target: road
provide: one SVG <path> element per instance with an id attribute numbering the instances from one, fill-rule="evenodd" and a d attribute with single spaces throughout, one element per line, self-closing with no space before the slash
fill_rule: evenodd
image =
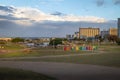
<path id="1" fill-rule="evenodd" d="M 30 70 L 36 72 L 37 72 L 51 76 L 57 78 L 59 80 L 120 80 L 120 68 L 107 67 L 103 66 L 92 65 L 82 64 L 78 64 L 64 63 L 60 63 L 44 62 L 27 62 L 23 61 L 25 62 L 19 61 L 20 62 L 16 61 L 0 61 L 0 67 L 5 67 L 16 68 L 26 70 Z"/>

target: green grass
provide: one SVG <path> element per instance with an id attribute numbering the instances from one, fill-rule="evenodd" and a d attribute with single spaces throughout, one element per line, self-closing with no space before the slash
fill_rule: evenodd
<path id="1" fill-rule="evenodd" d="M 6 50 L 16 50 L 23 49 L 25 47 L 20 44 L 10 43 L 10 42 L 6 44 L 5 47 Z"/>
<path id="2" fill-rule="evenodd" d="M 64 55 L 75 54 L 79 54 L 90 53 L 93 51 L 76 51 L 78 52 L 74 51 L 48 51 L 50 50 L 43 51 L 39 50 L 39 51 L 25 52 L 21 51 L 8 53 L 4 53 L 0 54 L 0 58 L 6 58 L 19 57 L 36 57 L 47 56 L 51 56 L 54 55 L 52 56 L 57 55 Z"/>
<path id="3" fill-rule="evenodd" d="M 104 54 L 100 54 L 86 55 L 76 56 L 62 57 L 43 58 L 39 59 L 41 58 L 37 59 L 39 58 L 35 59 L 16 59 L 16 61 L 38 61 L 53 62 L 61 62 L 72 63 L 85 64 L 89 64 L 100 65 L 109 66 L 120 67 L 120 46 L 113 44 L 114 45 L 108 44 L 110 45 L 106 44 L 108 45 L 103 44 L 105 45 L 100 45 L 97 51 L 94 52 L 95 53 L 101 53 L 101 52 Z M 18 47 L 15 46 L 17 45 L 14 45 L 15 48 L 12 49 L 11 50 L 12 52 L 0 54 L 0 58 L 16 57 L 34 57 L 49 56 L 62 55 L 77 54 L 82 54 L 86 53 L 89 54 L 94 53 L 91 51 L 63 51 L 63 49 L 62 48 L 58 49 L 50 48 L 37 48 L 33 49 L 29 52 L 21 51 L 21 47 L 20 46 Z M 14 51 L 15 49 L 16 48 L 19 51 L 15 52 Z M 9 49 L 10 50 L 10 47 Z"/>
<path id="4" fill-rule="evenodd" d="M 25 51 L 22 49 L 17 48 L 17 49 L 14 48 L 10 50 L 10 47 L 8 51 L 10 52 L 2 53 L 0 54 L 0 58 L 5 58 L 18 57 L 35 57 L 46 56 L 57 55 L 61 55 L 74 54 L 79 54 L 93 52 L 91 51 L 63 51 L 63 49 L 62 48 L 58 49 L 50 48 L 38 48 L 32 49 L 29 51 Z"/>
<path id="5" fill-rule="evenodd" d="M 61 48 L 56 49 L 52 48 L 37 48 L 31 49 L 31 50 L 27 52 L 28 51 L 23 51 L 24 48 L 22 48 L 24 47 L 17 44 L 9 43 L 9 45 L 8 43 L 9 47 L 7 46 L 5 49 L 5 50 L 9 52 L 4 53 L 0 53 L 0 58 L 4 58 L 19 57 L 38 57 L 45 56 L 58 55 L 62 55 L 77 54 L 92 53 L 92 51 L 63 51 L 63 49 Z M 106 53 L 112 53 L 119 52 L 120 50 L 120 46 L 114 45 L 110 46 L 112 45 L 101 45 L 97 51 L 98 53 L 102 51 L 104 51 Z M 11 44 L 11 48 L 10 46 Z"/>
<path id="6" fill-rule="evenodd" d="M 55 78 L 49 77 L 45 75 L 37 73 L 30 71 L 26 71 L 19 69 L 3 68 L 0 68 L 0 80 L 57 80 Z"/>

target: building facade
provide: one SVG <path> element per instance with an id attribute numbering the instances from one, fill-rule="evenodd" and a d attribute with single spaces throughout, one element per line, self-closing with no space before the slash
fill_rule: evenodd
<path id="1" fill-rule="evenodd" d="M 118 36 L 120 39 L 120 18 L 118 18 Z"/>
<path id="2" fill-rule="evenodd" d="M 109 35 L 109 31 L 105 30 L 104 30 L 102 31 L 101 32 L 101 37 L 103 38 Z"/>
<path id="3" fill-rule="evenodd" d="M 117 36 L 118 34 L 118 29 L 116 28 L 110 28 L 109 31 L 109 35 L 113 35 Z"/>
<path id="4" fill-rule="evenodd" d="M 69 34 L 67 34 L 66 37 L 67 39 L 71 39 L 73 37 Z"/>
<path id="5" fill-rule="evenodd" d="M 75 38 L 79 39 L 79 32 L 75 32 L 74 35 Z"/>
<path id="6" fill-rule="evenodd" d="M 87 37 L 87 38 L 90 37 L 96 37 L 94 36 L 99 35 L 100 31 L 100 29 L 98 28 L 79 28 L 79 30 L 80 38 Z"/>

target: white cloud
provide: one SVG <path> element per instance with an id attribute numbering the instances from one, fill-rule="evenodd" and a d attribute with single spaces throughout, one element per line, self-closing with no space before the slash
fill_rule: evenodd
<path id="1" fill-rule="evenodd" d="M 107 21 L 103 18 L 101 18 L 93 16 L 77 16 L 71 15 L 67 15 L 66 17 L 65 15 L 63 19 L 66 21 L 81 21 L 90 22 L 94 22 L 101 23 Z"/>
<path id="2" fill-rule="evenodd" d="M 40 16 L 41 17 L 45 15 L 45 14 L 39 10 L 38 9 L 30 8 L 17 8 L 17 9 L 14 13 L 13 15 L 18 18 L 27 18 L 33 20 L 38 20 Z"/>
<path id="3" fill-rule="evenodd" d="M 93 16 L 82 16 L 68 15 L 61 16 L 48 14 L 41 11 L 37 9 L 33 8 L 17 8 L 17 12 L 16 10 L 15 13 L 13 15 L 18 18 L 27 18 L 31 20 L 40 21 L 48 20 L 53 21 L 82 21 L 97 22 L 105 22 L 105 19 L 103 18 L 101 18 Z"/>
<path id="4" fill-rule="evenodd" d="M 36 22 L 51 21 L 65 21 L 78 22 L 82 21 L 87 22 L 93 22 L 102 23 L 107 21 L 103 18 L 92 16 L 76 16 L 71 14 L 67 15 L 60 16 L 58 15 L 54 15 L 47 13 L 45 13 L 35 8 L 23 7 L 12 7 L 16 9 L 13 10 L 13 12 L 7 12 L 0 10 L 0 15 L 6 15 L 11 14 L 13 18 L 14 17 L 22 20 L 14 20 L 15 22 L 16 23 L 24 25 L 29 25 L 27 26 L 31 25 L 32 25 L 31 19 L 32 20 Z"/>
<path id="5" fill-rule="evenodd" d="M 72 34 L 76 31 L 79 31 L 79 27 L 97 27 L 102 29 L 107 28 L 109 28 L 111 26 L 116 27 L 117 25 L 117 21 L 107 21 L 103 18 L 92 16 L 76 16 L 71 14 L 67 15 L 63 13 L 59 12 L 56 14 L 44 13 L 44 12 L 39 10 L 35 8 L 23 7 L 15 7 L 7 8 L 10 6 L 1 6 L 0 9 L 0 26 L 1 24 L 0 30 L 0 34 L 7 36 L 14 36 L 19 37 L 17 36 L 28 37 L 38 37 L 42 36 L 46 37 L 50 36 L 59 37 L 57 36 L 61 37 L 65 36 L 67 34 Z M 63 14 L 65 15 L 60 15 Z"/>
<path id="6" fill-rule="evenodd" d="M 27 26 L 31 26 L 33 24 L 28 20 L 16 20 L 11 22 L 16 22 L 14 23 Z"/>
<path id="7" fill-rule="evenodd" d="M 5 11 L 0 10 L 0 15 L 6 15 L 11 14 Z"/>

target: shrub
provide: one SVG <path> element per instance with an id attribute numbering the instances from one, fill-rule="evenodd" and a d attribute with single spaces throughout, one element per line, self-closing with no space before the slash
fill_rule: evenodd
<path id="1" fill-rule="evenodd" d="M 119 46 L 120 44 L 120 37 L 116 42 Z"/>

